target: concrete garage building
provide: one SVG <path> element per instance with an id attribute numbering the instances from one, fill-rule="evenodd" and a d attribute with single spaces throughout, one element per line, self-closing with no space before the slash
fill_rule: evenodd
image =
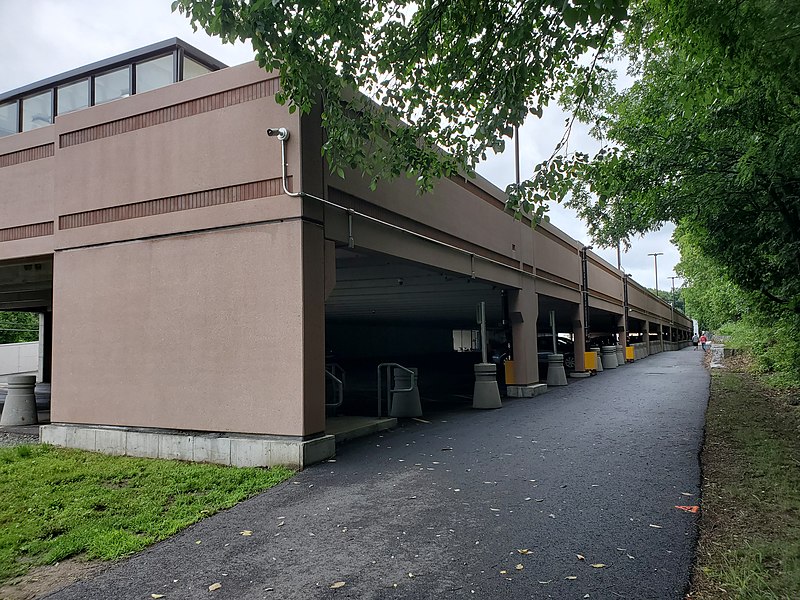
<path id="1" fill-rule="evenodd" d="M 551 310 L 559 336 L 574 339 L 574 370 L 584 372 L 585 338 L 629 340 L 639 356 L 684 346 L 691 334 L 692 322 L 558 229 L 546 223 L 534 229 L 505 213 L 502 191 L 480 178 L 442 180 L 431 194 L 420 197 L 409 179 L 382 184 L 374 192 L 356 172 L 332 177 L 319 155 L 324 136 L 318 114 L 293 115 L 273 100 L 280 81 L 253 63 L 228 68 L 175 38 L 0 95 L 0 309 L 44 312 L 45 379 L 52 377 L 51 424 L 41 427 L 44 442 L 111 452 L 248 465 L 287 464 L 300 467 L 334 454 L 325 402 L 356 413 L 376 415 L 377 365 L 392 362 L 417 369 L 422 396 L 443 397 L 462 389 L 468 397 L 480 353 L 476 345 L 476 304 L 485 303 L 490 350 L 514 361 L 508 371 L 510 394 L 521 395 L 540 380 L 540 346 L 552 345 Z M 265 135 L 266 128 L 285 128 L 287 141 Z"/>

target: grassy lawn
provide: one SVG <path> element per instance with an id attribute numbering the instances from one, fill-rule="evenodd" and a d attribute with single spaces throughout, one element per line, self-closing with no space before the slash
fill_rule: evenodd
<path id="1" fill-rule="evenodd" d="M 701 527 L 697 562 L 690 597 L 694 599 L 729 598 L 760 600 L 800 598 L 800 460 L 799 410 L 746 374 L 716 371 L 712 375 L 712 385 L 706 423 L 706 440 L 701 458 L 704 476 Z"/>
<path id="2" fill-rule="evenodd" d="M 293 472 L 279 467 L 268 469 L 244 469 L 202 464 L 108 456 L 95 453 L 36 445 L 0 449 L 0 582 L 25 572 L 34 565 L 49 564 L 78 554 L 88 558 L 113 559 L 139 550 L 152 543 L 167 537 L 205 517 L 286 480 Z"/>

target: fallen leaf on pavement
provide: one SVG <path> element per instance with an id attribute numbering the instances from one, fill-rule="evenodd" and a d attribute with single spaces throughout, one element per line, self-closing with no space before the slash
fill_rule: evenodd
<path id="1" fill-rule="evenodd" d="M 654 528 L 662 528 L 662 526 L 654 524 L 649 524 L 649 527 Z"/>
<path id="2" fill-rule="evenodd" d="M 503 574 L 507 574 L 507 570 L 500 570 L 500 572 L 498 573 Z"/>
<path id="3" fill-rule="evenodd" d="M 164 597 L 164 595 L 162 594 L 157 594 L 153 593 L 152 595 L 151 593 L 151 598 L 156 599 L 156 600 Z"/>
<path id="4" fill-rule="evenodd" d="M 518 549 L 517 551 L 518 553 L 523 555 L 530 554 L 530 550 L 528 549 Z"/>
<path id="5" fill-rule="evenodd" d="M 577 559 L 581 561 L 585 560 L 585 558 L 584 556 L 580 554 L 576 554 Z"/>
<path id="6" fill-rule="evenodd" d="M 689 506 L 680 506 L 676 505 L 675 508 L 687 512 L 695 514 L 699 511 L 699 506 L 695 505 Z"/>
<path id="7" fill-rule="evenodd" d="M 524 568 L 525 567 L 521 564 L 517 564 L 515 567 L 516 570 L 523 570 Z"/>
<path id="8" fill-rule="evenodd" d="M 345 586 L 346 584 L 347 583 L 343 581 L 339 581 L 334 583 L 330 586 L 330 589 L 337 589 Z"/>
<path id="9" fill-rule="evenodd" d="M 222 584 L 218 582 L 210 585 L 208 588 L 209 591 L 214 591 L 221 588 L 222 586 Z"/>
<path id="10" fill-rule="evenodd" d="M 603 568 L 607 566 L 603 563 L 595 563 L 590 565 L 594 568 Z"/>
<path id="11" fill-rule="evenodd" d="M 566 576 L 565 579 L 568 580 L 576 580 L 577 578 L 577 576 Z"/>
<path id="12" fill-rule="evenodd" d="M 544 585 L 549 584 L 553 581 L 551 580 L 547 580 L 549 581 L 538 581 L 539 584 L 543 584 Z"/>
<path id="13" fill-rule="evenodd" d="M 252 531 L 250 530 L 244 530 L 239 533 L 243 536 L 250 536 L 252 535 Z"/>

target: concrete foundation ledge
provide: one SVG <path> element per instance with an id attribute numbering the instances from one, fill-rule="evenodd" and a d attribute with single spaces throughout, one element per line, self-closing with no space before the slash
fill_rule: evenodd
<path id="1" fill-rule="evenodd" d="M 197 432 L 178 432 L 167 430 L 55 423 L 40 426 L 40 442 L 52 445 L 101 452 L 106 454 L 203 462 L 242 467 L 267 467 L 280 465 L 299 470 L 335 456 L 335 439 L 333 435 L 325 435 L 311 439 L 276 436 Z"/>
<path id="2" fill-rule="evenodd" d="M 547 384 L 532 384 L 528 385 L 507 385 L 507 396 L 513 398 L 534 397 L 543 394 L 547 391 Z"/>
<path id="3" fill-rule="evenodd" d="M 587 378 L 591 376 L 591 372 L 585 371 L 581 372 L 575 371 L 577 372 L 571 372 L 569 375 L 570 378 Z"/>

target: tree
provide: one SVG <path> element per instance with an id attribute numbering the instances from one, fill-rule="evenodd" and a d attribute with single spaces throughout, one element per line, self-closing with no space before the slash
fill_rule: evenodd
<path id="1" fill-rule="evenodd" d="M 460 173 L 470 173 L 489 148 L 501 152 L 506 140 L 529 113 L 541 116 L 543 108 L 561 92 L 584 97 L 593 91 L 596 61 L 626 17 L 627 0 L 531 0 L 522 3 L 505 0 L 293 0 L 176 0 L 171 7 L 187 15 L 193 25 L 226 41 L 251 40 L 260 66 L 280 73 L 281 89 L 275 98 L 291 111 L 308 112 L 319 101 L 327 137 L 322 150 L 332 170 L 343 177 L 345 168 L 358 169 L 372 178 L 372 184 L 404 174 L 415 178 L 422 190 L 430 188 L 437 179 Z M 542 215 L 544 197 L 538 192 L 519 198 L 524 209 Z"/>
<path id="2" fill-rule="evenodd" d="M 36 313 L 16 312 L 6 312 L 0 312 L 0 344 L 24 342 L 34 341 L 38 340 L 39 328 L 38 316 Z"/>
<path id="3" fill-rule="evenodd" d="M 794 6 L 781 0 L 646 0 L 633 6 L 630 26 L 621 49 L 629 56 L 637 81 L 629 90 L 609 94 L 584 113 L 596 120 L 595 134 L 606 143 L 594 158 L 576 154 L 566 159 L 577 180 L 571 202 L 589 225 L 591 233 L 598 242 L 611 245 L 670 221 L 679 225 L 682 235 L 691 237 L 691 248 L 708 260 L 709 270 L 746 292 L 756 292 L 790 311 L 800 312 L 800 69 L 800 15 Z"/>

